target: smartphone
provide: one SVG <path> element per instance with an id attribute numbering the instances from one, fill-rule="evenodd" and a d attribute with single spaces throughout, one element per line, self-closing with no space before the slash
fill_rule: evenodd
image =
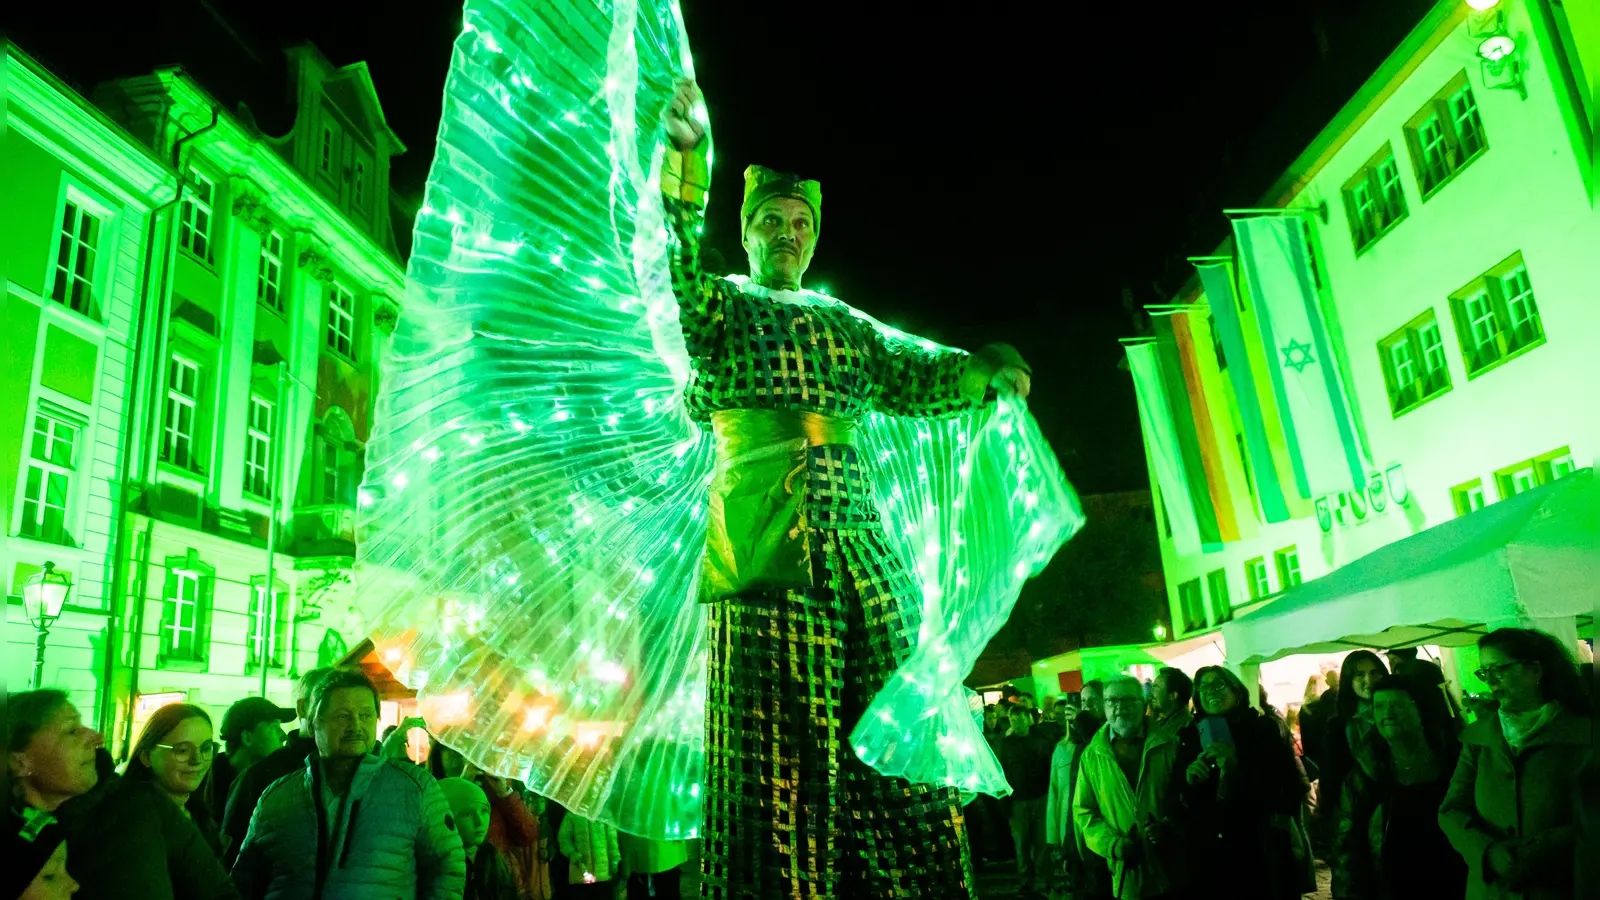
<path id="1" fill-rule="evenodd" d="M 1202 719 L 1197 723 L 1202 749 L 1207 749 L 1216 744 L 1233 745 L 1233 740 L 1227 719 L 1220 716 L 1209 716 Z"/>

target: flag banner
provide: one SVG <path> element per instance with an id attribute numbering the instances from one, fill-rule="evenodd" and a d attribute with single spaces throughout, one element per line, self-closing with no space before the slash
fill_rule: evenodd
<path id="1" fill-rule="evenodd" d="M 1262 216 L 1232 220 L 1239 253 L 1254 300 L 1261 337 L 1299 492 L 1307 500 L 1326 494 L 1365 489 L 1367 466 L 1356 439 L 1356 431 L 1313 284 L 1303 223 L 1295 216 Z"/>
<path id="2" fill-rule="evenodd" d="M 1223 542 L 1237 541 L 1240 535 L 1233 495 L 1229 485 L 1215 413 L 1223 413 L 1226 419 L 1225 398 L 1215 393 L 1208 395 L 1205 389 L 1195 335 L 1196 325 L 1194 313 L 1177 312 L 1163 317 L 1171 332 L 1183 388 L 1182 397 L 1187 400 L 1187 409 L 1182 402 L 1175 402 L 1175 417 L 1186 413 L 1193 424 L 1196 452 L 1200 461 L 1210 502 L 1216 519 L 1219 539 Z M 1212 347 L 1208 339 L 1203 346 L 1203 353 L 1213 354 Z M 1180 442 L 1186 430 L 1180 427 Z M 1158 335 L 1164 329 L 1157 325 Z"/>
<path id="3" fill-rule="evenodd" d="M 1136 392 L 1136 398 L 1144 441 L 1152 463 L 1176 550 L 1189 555 L 1200 551 L 1200 541 L 1184 463 L 1174 428 L 1154 342 L 1127 345 L 1125 349 Z"/>
<path id="4" fill-rule="evenodd" d="M 1215 335 L 1208 307 L 1201 303 L 1183 317 L 1191 339 L 1193 355 L 1185 358 L 1186 378 L 1191 362 L 1198 390 L 1206 401 L 1205 406 L 1215 443 L 1211 448 L 1218 466 L 1216 486 L 1213 491 L 1217 504 L 1226 506 L 1229 520 L 1235 523 L 1237 538 L 1224 536 L 1224 540 L 1248 540 L 1258 536 L 1261 518 L 1256 508 L 1253 485 L 1245 467 L 1243 439 L 1238 423 L 1236 404 L 1222 370 L 1227 363 Z"/>
<path id="5" fill-rule="evenodd" d="M 1231 272 L 1227 264 L 1199 264 L 1196 268 L 1209 303 L 1216 336 L 1228 361 L 1227 376 L 1234 390 L 1240 428 L 1244 438 L 1244 465 L 1248 467 L 1263 520 L 1270 523 L 1285 521 L 1291 517 L 1284 494 L 1281 476 L 1274 462 L 1263 410 L 1264 402 L 1259 384 L 1252 369 Z"/>

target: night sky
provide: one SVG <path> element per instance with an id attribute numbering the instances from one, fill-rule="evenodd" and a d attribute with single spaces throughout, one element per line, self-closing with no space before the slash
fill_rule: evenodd
<path id="1" fill-rule="evenodd" d="M 1422 0 L 1286 0 L 1215 3 L 1011 4 L 925 1 L 791 3 L 681 0 L 719 149 L 708 238 L 735 271 L 743 268 L 736 223 L 741 169 L 754 161 L 822 181 L 824 231 L 808 280 L 893 325 L 968 349 L 996 339 L 1014 343 L 1035 368 L 1033 406 L 1071 478 L 1084 493 L 1147 488 L 1134 396 L 1116 339 L 1143 327 L 1121 301 L 1127 287 L 1138 304 L 1167 301 L 1188 275 L 1183 256 L 1210 251 L 1227 231 L 1220 209 L 1253 203 L 1431 6 Z M 227 103 L 245 99 L 269 134 L 287 129 L 281 45 L 309 38 L 337 65 L 367 60 L 390 123 L 410 149 L 394 163 L 392 182 L 405 197 L 419 198 L 431 154 L 449 51 L 462 23 L 459 4 L 347 0 L 160 0 L 125 4 L 14 4 L 0 15 L 0 27 L 58 74 L 85 90 L 102 79 L 180 63 Z"/>

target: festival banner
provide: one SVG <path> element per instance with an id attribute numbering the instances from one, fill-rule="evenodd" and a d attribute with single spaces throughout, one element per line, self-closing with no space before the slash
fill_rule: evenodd
<path id="1" fill-rule="evenodd" d="M 1203 344 L 1197 339 L 1196 332 L 1203 330 L 1204 324 L 1191 310 L 1179 310 L 1166 315 L 1155 316 L 1157 335 L 1170 332 L 1177 358 L 1177 374 L 1181 377 L 1183 389 L 1180 396 L 1188 403 L 1174 402 L 1174 416 L 1180 420 L 1186 417 L 1193 425 L 1194 447 L 1204 475 L 1208 497 L 1216 518 L 1219 538 L 1223 542 L 1237 541 L 1240 536 L 1237 512 L 1227 473 L 1220 436 L 1223 430 L 1231 434 L 1231 425 L 1220 426 L 1214 414 L 1221 413 L 1226 420 L 1225 397 L 1205 391 L 1201 354 L 1215 357 L 1208 333 Z M 1180 442 L 1188 430 L 1179 426 Z"/>
<path id="2" fill-rule="evenodd" d="M 1182 316 L 1194 352 L 1184 360 L 1186 379 L 1192 374 L 1198 392 L 1205 400 L 1204 411 L 1214 442 L 1211 451 L 1217 466 L 1212 494 L 1220 509 L 1226 507 L 1229 519 L 1236 524 L 1237 539 L 1246 540 L 1258 536 L 1261 519 L 1254 501 L 1254 487 L 1245 467 L 1245 454 L 1238 418 L 1237 407 L 1222 368 L 1226 363 L 1216 338 L 1209 309 L 1202 302 Z M 1195 405 L 1196 416 L 1201 416 L 1201 407 Z M 1175 319 L 1174 328 L 1178 332 L 1180 323 Z"/>
<path id="3" fill-rule="evenodd" d="M 1226 263 L 1203 263 L 1196 266 L 1210 309 L 1216 337 L 1228 362 L 1227 375 L 1233 390 L 1238 420 L 1244 441 L 1243 464 L 1248 467 L 1263 520 L 1270 523 L 1285 521 L 1291 517 L 1279 470 L 1276 465 L 1266 422 L 1271 401 L 1262 395 L 1262 388 L 1270 385 L 1270 380 L 1257 378 L 1247 346 L 1239 302 L 1234 290 L 1232 272 Z"/>
<path id="4" fill-rule="evenodd" d="M 1366 490 L 1366 466 L 1312 280 L 1304 226 L 1296 215 L 1268 215 L 1234 219 L 1233 224 L 1240 258 L 1255 301 L 1258 324 L 1298 490 L 1305 499 L 1349 490 Z"/>
<path id="5" fill-rule="evenodd" d="M 1201 551 L 1201 542 L 1187 469 L 1178 439 L 1155 341 L 1146 341 L 1127 345 L 1125 350 L 1134 383 L 1141 427 L 1176 550 L 1183 555 Z"/>
<path id="6" fill-rule="evenodd" d="M 1157 338 L 1152 344 L 1156 365 L 1151 373 L 1161 381 L 1165 404 L 1160 410 L 1172 429 L 1175 453 L 1182 462 L 1184 476 L 1183 491 L 1193 511 L 1200 549 L 1209 552 L 1222 548 L 1223 539 L 1216 508 L 1206 476 L 1204 458 L 1176 341 L 1167 317 L 1156 314 L 1153 318 Z"/>

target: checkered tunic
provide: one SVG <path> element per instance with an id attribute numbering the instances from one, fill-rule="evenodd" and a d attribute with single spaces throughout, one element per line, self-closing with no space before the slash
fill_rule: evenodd
<path id="1" fill-rule="evenodd" d="M 957 792 L 881 775 L 857 759 L 846 738 L 894 668 L 910 653 L 920 622 L 920 594 L 886 543 L 870 491 L 870 470 L 853 446 L 833 445 L 807 449 L 805 537 L 813 580 L 807 589 L 754 591 L 708 604 L 707 779 L 702 843 L 703 898 L 966 897 L 973 879 Z M 726 409 L 802 409 L 853 420 L 873 410 L 904 416 L 942 416 L 969 410 L 979 400 L 961 395 L 958 384 L 972 357 L 961 351 L 886 344 L 875 328 L 841 304 L 792 304 L 744 291 L 731 281 L 707 276 L 699 265 L 700 208 L 667 196 L 673 284 L 694 372 L 685 392 L 689 411 L 699 420 Z"/>

